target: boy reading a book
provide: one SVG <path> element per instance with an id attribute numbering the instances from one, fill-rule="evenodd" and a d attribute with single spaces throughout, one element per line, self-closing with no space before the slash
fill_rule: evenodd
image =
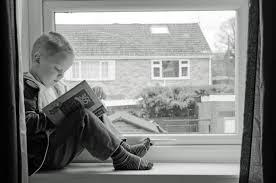
<path id="1" fill-rule="evenodd" d="M 146 138 L 141 144 L 131 145 L 127 144 L 122 138 L 105 115 L 100 119 L 90 111 L 84 108 L 81 101 L 79 101 L 79 109 L 73 112 L 59 125 L 52 123 L 42 111 L 42 108 L 57 98 L 66 91 L 65 86 L 60 80 L 63 76 L 64 72 L 73 64 L 74 56 L 73 50 L 69 43 L 60 33 L 50 32 L 41 36 L 35 41 L 32 51 L 32 65 L 29 73 L 24 73 L 24 93 L 25 111 L 27 131 L 27 139 L 29 174 L 33 174 L 40 169 L 57 169 L 62 168 L 69 164 L 85 147 L 91 155 L 101 160 L 105 160 L 111 156 L 115 170 L 150 170 L 154 164 L 142 158 L 150 148 L 150 139 Z"/>

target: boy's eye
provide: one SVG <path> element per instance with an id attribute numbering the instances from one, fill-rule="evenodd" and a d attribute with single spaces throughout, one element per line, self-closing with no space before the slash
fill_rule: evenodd
<path id="1" fill-rule="evenodd" d="M 60 73 L 64 72 L 63 71 L 62 69 L 56 66 L 55 69 Z"/>

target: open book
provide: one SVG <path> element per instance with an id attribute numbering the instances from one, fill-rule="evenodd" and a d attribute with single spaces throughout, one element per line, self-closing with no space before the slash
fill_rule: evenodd
<path id="1" fill-rule="evenodd" d="M 80 83 L 58 98 L 46 106 L 42 109 L 43 111 L 46 115 L 53 123 L 57 125 L 69 114 L 77 110 L 80 106 L 79 102 L 76 99 L 76 98 L 82 102 L 85 108 L 86 108 L 92 111 L 96 116 L 100 117 L 104 113 L 107 111 L 106 108 L 100 100 L 93 91 L 92 89 L 85 80 Z"/>

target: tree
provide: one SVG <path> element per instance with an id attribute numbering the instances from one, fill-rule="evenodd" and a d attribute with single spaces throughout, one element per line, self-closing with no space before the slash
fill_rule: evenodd
<path id="1" fill-rule="evenodd" d="M 220 50 L 225 50 L 225 58 L 230 59 L 230 61 L 234 61 L 235 59 L 235 41 L 236 21 L 235 17 L 232 17 L 221 24 L 220 28 L 220 32 L 218 34 L 218 42 L 216 45 L 216 47 Z"/>

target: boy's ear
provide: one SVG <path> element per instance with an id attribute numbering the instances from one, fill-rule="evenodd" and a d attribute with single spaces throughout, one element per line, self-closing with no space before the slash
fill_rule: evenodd
<path id="1" fill-rule="evenodd" d="M 40 63 L 40 53 L 38 52 L 37 51 L 34 55 L 34 62 L 39 63 Z"/>

